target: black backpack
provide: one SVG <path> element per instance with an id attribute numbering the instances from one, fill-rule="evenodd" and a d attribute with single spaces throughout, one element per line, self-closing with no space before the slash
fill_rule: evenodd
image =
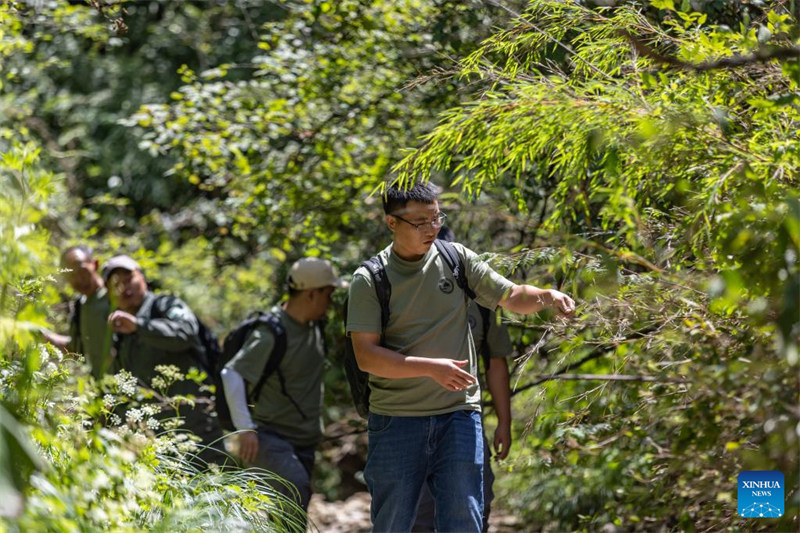
<path id="1" fill-rule="evenodd" d="M 246 376 L 242 376 L 253 385 L 248 394 L 247 399 L 248 404 L 253 404 L 257 402 L 261 391 L 268 378 L 273 374 L 277 374 L 282 394 L 286 396 L 304 420 L 308 418 L 297 403 L 289 394 L 283 373 L 280 369 L 280 365 L 287 351 L 287 338 L 285 329 L 276 314 L 256 311 L 251 314 L 226 336 L 220 358 L 217 363 L 215 375 L 219 377 L 223 368 L 241 349 L 254 329 L 261 324 L 267 325 L 272 332 L 275 339 L 273 349 L 258 380 L 254 383 Z M 225 429 L 234 430 L 229 408 L 225 398 L 220 376 L 220 383 L 217 396 L 217 411 L 221 424 Z"/>
<path id="2" fill-rule="evenodd" d="M 345 345 L 344 366 L 356 410 L 360 416 L 367 419 L 369 412 L 369 374 L 361 370 L 358 366 L 350 335 L 345 337 Z M 381 310 L 381 345 L 384 345 L 384 337 L 390 314 L 389 303 L 391 296 L 391 285 L 386 274 L 385 267 L 380 257 L 374 256 L 360 265 L 367 269 L 372 277 Z M 445 262 L 453 273 L 457 284 L 471 300 L 477 296 L 469 286 L 461 257 L 450 242 L 437 239 L 434 243 Z M 486 343 L 486 334 L 481 348 L 484 359 L 484 367 L 488 369 L 489 359 Z M 485 332 L 487 330 L 490 310 L 482 308 L 481 313 Z M 345 325 L 347 321 L 346 313 L 347 303 L 345 309 Z"/>

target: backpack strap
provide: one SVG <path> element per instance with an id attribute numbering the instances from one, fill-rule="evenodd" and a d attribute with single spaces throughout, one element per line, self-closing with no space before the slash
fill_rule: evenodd
<path id="1" fill-rule="evenodd" d="M 361 264 L 368 270 L 373 280 L 377 296 L 381 310 L 381 343 L 383 343 L 386 328 L 388 324 L 390 313 L 389 303 L 391 296 L 391 285 L 389 282 L 384 265 L 379 256 L 374 256 Z"/>
<path id="2" fill-rule="evenodd" d="M 256 318 L 253 330 L 260 324 L 264 324 L 268 326 L 273 334 L 274 340 L 273 348 L 267 361 L 260 377 L 254 386 L 250 394 L 249 401 L 256 402 L 265 383 L 269 376 L 277 370 L 285 354 L 287 346 L 286 332 L 278 317 L 272 313 L 259 314 Z M 281 384 L 282 392 L 286 395 L 284 382 L 281 378 Z"/>
<path id="3" fill-rule="evenodd" d="M 436 239 L 434 243 L 437 249 L 444 260 L 453 273 L 457 284 L 466 294 L 469 298 L 474 300 L 476 296 L 473 290 L 469 287 L 464 266 L 460 256 L 453 245 L 447 241 Z"/>
<path id="4" fill-rule="evenodd" d="M 262 389 L 267 380 L 273 373 L 277 374 L 282 394 L 290 401 L 304 420 L 308 418 L 298 404 L 288 393 L 286 386 L 286 382 L 283 373 L 280 369 L 280 365 L 287 351 L 287 337 L 285 328 L 281 323 L 279 317 L 273 313 L 269 313 L 257 317 L 257 321 L 267 325 L 272 331 L 274 338 L 274 343 L 272 351 L 261 375 L 258 381 L 253 388 L 248 398 L 249 403 L 256 403 L 260 395 Z"/>

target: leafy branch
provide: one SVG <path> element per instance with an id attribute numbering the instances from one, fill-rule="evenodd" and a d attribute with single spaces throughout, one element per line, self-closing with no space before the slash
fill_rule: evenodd
<path id="1" fill-rule="evenodd" d="M 774 60 L 787 60 L 800 58 L 800 46 L 763 46 L 747 54 L 738 54 L 696 63 L 684 61 L 674 56 L 661 53 L 642 39 L 632 33 L 620 30 L 619 34 L 627 40 L 638 53 L 653 60 L 658 63 L 665 64 L 675 68 L 698 72 L 705 72 L 722 69 L 734 69 L 762 63 L 768 63 Z"/>

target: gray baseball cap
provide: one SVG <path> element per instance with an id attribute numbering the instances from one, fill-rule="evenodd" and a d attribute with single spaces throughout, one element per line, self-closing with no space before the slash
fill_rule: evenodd
<path id="1" fill-rule="evenodd" d="M 114 270 L 121 269 L 132 272 L 137 270 L 141 271 L 142 270 L 138 263 L 128 255 L 115 255 L 103 264 L 102 271 L 103 279 L 107 282 Z"/>
<path id="2" fill-rule="evenodd" d="M 297 261 L 291 266 L 288 280 L 288 284 L 292 289 L 301 290 L 305 290 L 332 286 L 336 288 L 348 288 L 348 282 L 338 277 L 333 267 L 329 261 L 313 257 L 307 257 Z"/>

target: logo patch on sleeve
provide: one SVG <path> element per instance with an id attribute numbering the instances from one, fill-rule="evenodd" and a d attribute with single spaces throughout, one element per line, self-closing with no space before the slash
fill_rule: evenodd
<path id="1" fill-rule="evenodd" d="M 441 277 L 438 283 L 438 287 L 443 293 L 448 294 L 452 293 L 454 286 L 453 282 L 445 277 Z"/>

